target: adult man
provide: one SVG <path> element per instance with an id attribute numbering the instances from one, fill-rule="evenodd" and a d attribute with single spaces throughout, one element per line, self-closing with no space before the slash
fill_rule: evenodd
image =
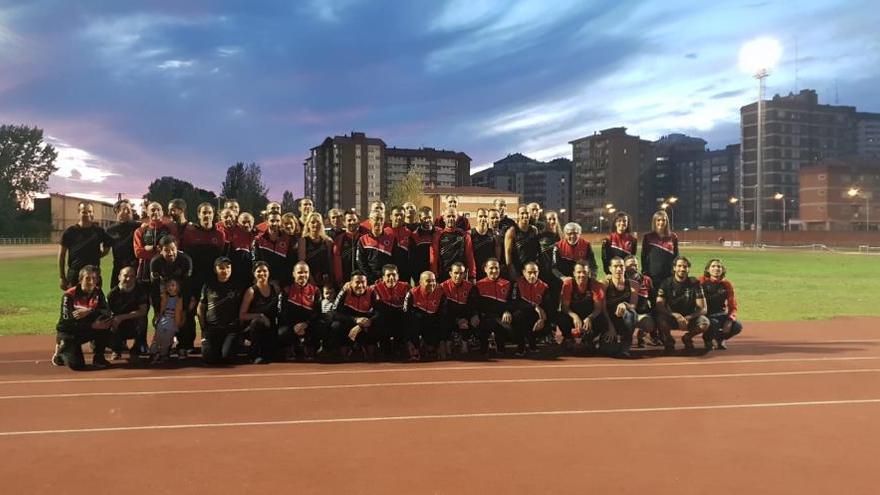
<path id="1" fill-rule="evenodd" d="M 405 226 L 405 212 L 402 206 L 394 206 L 391 210 L 391 229 L 394 235 L 396 241 L 392 256 L 392 262 L 398 268 L 399 279 L 404 281 L 408 284 L 411 279 L 410 268 L 410 257 L 409 248 L 412 231 Z"/>
<path id="2" fill-rule="evenodd" d="M 607 321 L 605 317 L 604 286 L 593 278 L 589 265 L 579 260 L 574 265 L 572 277 L 563 280 L 561 299 L 561 310 L 558 316 L 557 323 L 566 342 L 571 343 L 573 338 L 581 337 L 589 350 L 595 350 L 598 339 L 603 336 L 605 341 L 612 341 L 617 339 L 617 334 L 608 332 Z"/>
<path id="3" fill-rule="evenodd" d="M 268 202 L 266 207 L 265 214 L 263 221 L 256 226 L 256 230 L 261 233 L 267 231 L 269 227 L 269 217 L 273 214 L 279 214 L 279 220 L 282 210 L 280 203 L 274 202 Z"/>
<path id="4" fill-rule="evenodd" d="M 94 213 L 94 207 L 90 201 L 80 201 L 78 207 L 79 221 L 64 230 L 60 242 L 58 257 L 59 278 L 61 290 L 66 290 L 77 285 L 80 270 L 86 266 L 94 266 L 98 271 L 98 284 L 100 288 L 100 259 L 110 252 L 114 240 L 98 225 L 93 223 Z"/>
<path id="5" fill-rule="evenodd" d="M 638 286 L 638 298 L 635 309 L 637 316 L 637 326 L 638 330 L 637 339 L 637 344 L 639 348 L 645 347 L 645 336 L 651 335 L 652 345 L 664 345 L 656 329 L 654 319 L 652 315 L 654 305 L 651 300 L 651 295 L 654 291 L 653 283 L 650 277 L 639 272 L 638 260 L 634 255 L 630 255 L 624 258 L 625 274 L 627 279 L 631 280 Z"/>
<path id="6" fill-rule="evenodd" d="M 501 218 L 498 209 L 493 207 L 493 208 L 488 209 L 489 228 L 495 232 L 496 234 L 501 235 L 500 230 L 500 222 Z"/>
<path id="7" fill-rule="evenodd" d="M 206 282 L 203 286 L 197 312 L 200 325 L 203 334 L 202 345 L 202 355 L 206 364 L 213 365 L 228 363 L 233 359 L 237 350 L 239 331 L 239 316 L 241 293 L 231 281 L 232 269 L 231 261 L 225 257 L 218 257 L 214 263 L 215 278 Z"/>
<path id="8" fill-rule="evenodd" d="M 693 337 L 702 333 L 709 329 L 710 323 L 709 319 L 705 316 L 707 311 L 706 302 L 702 287 L 697 279 L 689 276 L 690 261 L 685 256 L 677 256 L 673 263 L 673 275 L 662 282 L 658 288 L 656 301 L 657 323 L 663 337 L 666 351 L 670 352 L 674 350 L 674 341 L 670 330 L 685 330 L 682 341 L 687 351 L 694 350 Z M 707 344 L 706 350 L 711 350 L 711 343 Z"/>
<path id="9" fill-rule="evenodd" d="M 553 248 L 551 256 L 553 274 L 561 280 L 572 277 L 574 265 L 578 260 L 587 260 L 591 273 L 596 273 L 597 265 L 593 251 L 589 242 L 585 238 L 581 237 L 581 226 L 573 221 L 565 225 L 563 231 L 564 238 L 559 241 Z"/>
<path id="10" fill-rule="evenodd" d="M 436 253 L 434 247 L 434 239 L 435 233 L 438 229 L 433 225 L 433 210 L 429 207 L 422 207 L 419 212 L 419 226 L 412 232 L 410 244 L 410 271 L 413 277 L 425 271 L 434 271 L 436 264 Z"/>
<path id="11" fill-rule="evenodd" d="M 133 235 L 133 249 L 138 261 L 137 276 L 139 281 L 147 283 L 150 279 L 150 264 L 157 253 L 159 244 L 162 238 L 171 235 L 179 240 L 176 234 L 172 233 L 172 229 L 166 224 L 163 218 L 163 208 L 158 202 L 150 202 L 147 206 L 147 219 L 141 226 L 136 229 Z"/>
<path id="12" fill-rule="evenodd" d="M 373 309 L 373 288 L 368 286 L 366 274 L 356 269 L 352 274 L 348 288 L 339 292 L 336 301 L 329 333 L 329 344 L 331 349 L 339 348 L 344 357 L 349 357 L 351 353 L 351 345 L 355 342 L 366 343 L 366 335 L 361 333 L 369 330 L 376 315 Z M 329 345 L 325 343 L 325 350 Z"/>
<path id="13" fill-rule="evenodd" d="M 473 283 L 467 280 L 467 269 L 463 263 L 457 262 L 451 265 L 448 279 L 439 286 L 446 296 L 447 302 L 447 313 L 449 320 L 447 327 L 452 329 L 455 333 L 453 337 L 459 339 L 459 346 L 462 354 L 466 354 L 468 350 L 468 343 L 477 327 L 477 319 L 475 319 L 474 304 L 475 291 Z"/>
<path id="14" fill-rule="evenodd" d="M 490 228 L 488 213 L 487 209 L 481 208 L 477 210 L 476 225 L 470 232 L 474 261 L 474 265 L 476 269 L 476 280 L 484 278 L 485 274 L 483 267 L 486 261 L 490 258 L 500 259 L 502 255 L 502 249 L 503 239 L 494 229 Z"/>
<path id="15" fill-rule="evenodd" d="M 446 208 L 444 214 L 440 215 L 435 219 L 434 223 L 437 227 L 442 229 L 449 225 L 453 225 L 457 228 L 463 231 L 469 231 L 471 227 L 469 220 L 467 217 L 458 214 L 458 203 L 459 205 L 458 197 L 454 195 L 449 195 L 445 196 Z M 445 213 L 450 209 L 452 209 L 456 215 L 454 224 L 448 224 L 446 220 Z"/>
<path id="16" fill-rule="evenodd" d="M 111 347 L 113 351 L 112 359 L 119 359 L 126 348 L 126 340 L 131 339 L 135 340 L 129 351 L 130 359 L 135 362 L 140 355 L 148 353 L 147 342 L 147 315 L 149 307 L 149 296 L 145 287 L 136 283 L 136 272 L 131 266 L 123 266 L 118 275 L 118 284 L 110 292 L 107 297 L 108 305 L 111 317 L 110 322 L 110 329 L 112 333 L 112 340 Z"/>
<path id="17" fill-rule="evenodd" d="M 419 219 L 418 210 L 414 203 L 410 202 L 405 202 L 402 206 L 404 210 L 405 214 L 405 225 L 410 231 L 414 231 L 418 227 L 420 223 Z"/>
<path id="18" fill-rule="evenodd" d="M 118 201 L 114 205 L 114 210 L 117 219 L 117 223 L 107 229 L 107 234 L 112 240 L 113 268 L 111 279 L 111 283 L 116 283 L 119 279 L 120 270 L 124 267 L 137 267 L 137 260 L 134 252 L 133 239 L 134 233 L 141 223 L 132 220 L 132 207 L 129 200 L 123 199 Z"/>
<path id="19" fill-rule="evenodd" d="M 616 343 L 612 342 L 604 349 L 620 357 L 630 357 L 629 350 L 632 343 L 632 336 L 637 325 L 638 317 L 636 311 L 639 295 L 639 285 L 631 279 L 626 278 L 624 260 L 615 256 L 609 262 L 610 275 L 605 288 L 605 313 L 608 319 L 609 331 L 615 332 L 619 338 L 619 347 L 615 347 Z"/>
<path id="20" fill-rule="evenodd" d="M 169 221 L 166 223 L 170 233 L 179 241 L 180 241 L 186 228 L 190 223 L 186 217 L 187 204 L 185 200 L 178 198 L 174 198 L 167 204 Z"/>
<path id="21" fill-rule="evenodd" d="M 278 333 L 280 345 L 286 357 L 291 356 L 293 351 L 302 355 L 306 358 L 312 358 L 323 341 L 327 350 L 326 335 L 326 328 L 321 320 L 320 301 L 320 289 L 309 282 L 310 274 L 308 263 L 303 262 L 297 262 L 293 269 L 293 281 L 282 293 Z"/>
<path id="22" fill-rule="evenodd" d="M 505 199 L 498 198 L 493 201 L 494 208 L 499 211 L 499 218 L 498 231 L 500 235 L 504 236 L 509 228 L 516 226 L 516 221 L 508 217 L 506 213 L 507 204 Z"/>
<path id="23" fill-rule="evenodd" d="M 442 360 L 446 359 L 448 348 L 448 330 L 445 312 L 446 308 L 446 300 L 444 292 L 438 288 L 435 275 L 429 271 L 420 273 L 419 285 L 408 292 L 404 304 L 404 311 L 409 315 L 410 321 L 409 329 L 410 335 L 408 346 L 411 360 L 416 361 L 420 359 L 419 344 L 420 336 L 430 352 L 436 351 L 437 359 Z"/>
<path id="24" fill-rule="evenodd" d="M 472 279 L 476 278 L 476 270 L 472 243 L 469 230 L 463 230 L 455 226 L 458 215 L 455 209 L 449 207 L 443 214 L 445 227 L 434 232 L 433 249 L 436 254 L 436 261 L 435 272 L 441 275 L 437 278 L 442 282 L 446 279 L 453 263 L 464 263 L 468 270 L 468 277 Z"/>
<path id="25" fill-rule="evenodd" d="M 328 211 L 327 216 L 327 223 L 326 228 L 327 234 L 330 239 L 335 239 L 338 235 L 346 230 L 344 224 L 344 216 L 343 211 L 337 208 L 333 208 Z"/>
<path id="26" fill-rule="evenodd" d="M 73 370 L 81 370 L 86 368 L 81 346 L 89 341 L 94 343 L 93 367 L 98 368 L 105 368 L 110 365 L 104 356 L 104 350 L 110 339 L 108 310 L 106 300 L 98 284 L 99 272 L 95 266 L 87 265 L 79 270 L 77 284 L 65 290 L 62 300 L 60 317 L 56 327 L 58 347 L 57 353 L 52 360 L 53 365 L 66 365 Z"/>
<path id="27" fill-rule="evenodd" d="M 344 221 L 345 231 L 337 235 L 334 239 L 333 253 L 334 263 L 334 279 L 337 288 L 341 288 L 344 283 L 350 279 L 355 263 L 355 252 L 357 243 L 359 236 L 359 220 L 357 214 L 351 210 L 344 213 Z"/>
<path id="28" fill-rule="evenodd" d="M 517 343 L 517 356 L 525 356 L 526 346 L 532 351 L 537 351 L 537 337 L 547 330 L 548 314 L 547 310 L 551 301 L 548 284 L 539 279 L 539 268 L 536 262 L 527 262 L 524 267 L 522 275 L 515 283 L 512 290 L 511 303 L 514 339 Z"/>
<path id="29" fill-rule="evenodd" d="M 241 212 L 239 202 L 235 199 L 227 199 L 224 203 L 223 210 L 227 209 L 231 210 L 235 219 L 237 219 Z"/>
<path id="30" fill-rule="evenodd" d="M 510 304 L 512 292 L 512 283 L 501 277 L 499 261 L 489 258 L 484 267 L 487 276 L 475 283 L 476 293 L 474 299 L 474 308 L 477 314 L 476 320 L 480 341 L 480 352 L 486 355 L 489 349 L 489 337 L 494 333 L 497 352 L 502 355 L 504 354 L 506 341 L 511 336 L 513 319 Z"/>
<path id="31" fill-rule="evenodd" d="M 271 281 L 275 282 L 278 287 L 285 287 L 290 285 L 292 267 L 296 259 L 296 248 L 293 241 L 288 234 L 281 231 L 281 213 L 273 212 L 267 216 L 267 227 L 265 231 L 257 235 L 254 241 L 254 261 L 264 261 L 269 265 Z"/>
<path id="32" fill-rule="evenodd" d="M 410 289 L 409 283 L 399 280 L 398 269 L 395 265 L 388 264 L 382 267 L 382 279 L 373 286 L 373 307 L 376 313 L 376 317 L 366 332 L 367 355 L 371 358 L 374 354 L 376 344 L 380 346 L 387 357 L 393 355 L 392 338 L 396 348 L 406 339 L 406 320 L 404 310 L 404 301 Z"/>
<path id="33" fill-rule="evenodd" d="M 529 214 L 529 223 L 534 226 L 539 232 L 544 230 L 543 211 L 539 203 L 533 202 L 527 205 L 528 210 Z"/>
<path id="34" fill-rule="evenodd" d="M 180 327 L 177 337 L 178 341 L 178 359 L 186 359 L 190 350 L 194 347 L 195 334 L 194 315 L 199 295 L 193 292 L 191 281 L 193 268 L 193 262 L 189 255 L 178 250 L 176 239 L 169 234 L 161 239 L 158 246 L 159 253 L 151 260 L 148 270 L 150 283 L 150 298 L 155 314 L 160 314 L 160 294 L 164 292 L 164 286 L 167 281 L 173 279 L 178 280 L 181 286 L 181 300 L 184 305 L 185 314 L 184 318 L 185 324 Z"/>
<path id="35" fill-rule="evenodd" d="M 396 242 L 394 234 L 390 228 L 386 229 L 384 216 L 377 211 L 370 216 L 370 231 L 359 237 L 355 255 L 355 263 L 357 267 L 367 278 L 369 284 L 373 284 L 382 277 L 382 267 L 391 263 Z"/>
<path id="36" fill-rule="evenodd" d="M 515 280 L 523 270 L 525 263 L 530 261 L 537 262 L 540 252 L 537 229 L 530 224 L 529 210 L 524 206 L 520 206 L 518 210 L 517 223 L 505 232 L 505 252 L 506 264 L 509 271 L 509 280 Z"/>

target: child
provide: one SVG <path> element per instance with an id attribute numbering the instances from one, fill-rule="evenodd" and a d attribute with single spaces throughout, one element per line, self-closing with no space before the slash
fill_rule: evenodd
<path id="1" fill-rule="evenodd" d="M 331 318 L 331 313 L 332 313 L 336 295 L 334 288 L 330 285 L 325 285 L 322 290 L 322 294 L 323 298 L 321 302 L 321 306 L 322 320 L 329 322 Z"/>
<path id="2" fill-rule="evenodd" d="M 180 295 L 180 283 L 173 278 L 166 281 L 165 288 L 160 300 L 159 312 L 154 320 L 155 334 L 150 350 L 152 357 L 152 364 L 162 363 L 168 360 L 173 339 L 184 322 L 183 306 Z"/>

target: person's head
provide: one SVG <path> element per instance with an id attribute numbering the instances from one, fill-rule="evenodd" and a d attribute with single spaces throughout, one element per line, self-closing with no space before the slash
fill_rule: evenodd
<path id="1" fill-rule="evenodd" d="M 242 228 L 248 232 L 252 231 L 254 227 L 254 217 L 249 213 L 245 212 L 238 215 L 238 223 Z"/>
<path id="2" fill-rule="evenodd" d="M 656 233 L 664 237 L 669 235 L 669 219 L 666 211 L 662 210 L 658 210 L 652 217 L 652 230 Z"/>
<path id="3" fill-rule="evenodd" d="M 418 212 L 417 208 L 415 204 L 411 202 L 406 202 L 401 206 L 403 206 L 407 222 L 414 223 L 418 220 Z"/>
<path id="4" fill-rule="evenodd" d="M 166 262 L 173 262 L 176 260 L 178 252 L 176 239 L 171 235 L 166 235 L 161 238 L 158 243 L 159 252 Z"/>
<path id="5" fill-rule="evenodd" d="M 344 215 L 344 224 L 345 228 L 349 233 L 353 233 L 357 231 L 359 224 L 359 219 L 357 213 L 351 211 L 347 211 Z"/>
<path id="6" fill-rule="evenodd" d="M 464 281 L 466 277 L 467 272 L 464 264 L 460 262 L 454 262 L 450 268 L 450 279 L 457 285 Z"/>
<path id="7" fill-rule="evenodd" d="M 488 258 L 484 264 L 484 271 L 489 279 L 493 280 L 497 280 L 500 276 L 500 263 L 496 258 L 492 257 L 493 258 Z"/>
<path id="8" fill-rule="evenodd" d="M 324 227 L 323 220 L 321 214 L 316 212 L 312 212 L 307 215 L 305 220 L 306 224 L 304 228 L 306 229 L 306 233 L 311 237 L 323 237 L 324 233 Z"/>
<path id="9" fill-rule="evenodd" d="M 639 268 L 638 263 L 638 259 L 633 255 L 629 255 L 624 258 L 624 262 L 625 268 L 628 272 L 638 272 Z"/>
<path id="10" fill-rule="evenodd" d="M 377 212 L 381 212 L 384 217 L 386 208 L 384 202 L 380 201 L 374 201 L 371 203 L 370 210 L 371 214 Z"/>
<path id="11" fill-rule="evenodd" d="M 288 234 L 292 236 L 297 234 L 299 230 L 299 225 L 298 221 L 296 217 L 293 213 L 286 213 L 281 216 L 281 230 Z"/>
<path id="12" fill-rule="evenodd" d="M 357 296 L 361 296 L 366 292 L 367 286 L 367 278 L 363 271 L 356 270 L 352 272 L 350 280 L 350 289 L 353 294 Z"/>
<path id="13" fill-rule="evenodd" d="M 240 206 L 237 200 L 233 199 L 227 199 L 224 203 L 223 210 L 228 209 L 232 211 L 236 218 L 240 213 Z"/>
<path id="14" fill-rule="evenodd" d="M 311 198 L 302 198 L 299 203 L 299 207 L 300 215 L 303 219 L 314 211 L 314 204 Z"/>
<path id="15" fill-rule="evenodd" d="M 228 257 L 222 256 L 216 259 L 214 263 L 214 270 L 218 281 L 222 283 L 226 282 L 230 279 L 232 272 L 232 266 L 231 261 Z"/>
<path id="16" fill-rule="evenodd" d="M 501 215 L 497 208 L 492 208 L 488 210 L 488 216 L 489 228 L 498 229 L 500 225 Z"/>
<path id="17" fill-rule="evenodd" d="M 331 285 L 325 285 L 322 289 L 322 293 L 323 299 L 327 300 L 329 301 L 334 299 L 335 295 L 335 290 L 333 286 Z"/>
<path id="18" fill-rule="evenodd" d="M 171 297 L 177 297 L 180 293 L 180 282 L 175 278 L 171 278 L 166 280 L 164 285 L 164 289 L 166 294 Z"/>
<path id="19" fill-rule="evenodd" d="M 448 208 L 443 212 L 443 217 L 445 224 L 446 228 L 451 228 L 455 227 L 455 225 L 457 218 L 457 211 L 453 208 Z"/>
<path id="20" fill-rule="evenodd" d="M 431 229 L 433 226 L 433 212 L 432 208 L 426 206 L 419 209 L 419 221 L 422 229 Z"/>
<path id="21" fill-rule="evenodd" d="M 122 199 L 117 201 L 114 205 L 114 212 L 116 216 L 118 222 L 127 222 L 132 220 L 132 206 L 130 201 L 126 199 Z"/>
<path id="22" fill-rule="evenodd" d="M 591 272 L 589 264 L 586 260 L 580 260 L 575 263 L 573 270 L 573 278 L 576 283 L 580 285 L 584 283 L 588 280 L 591 275 Z"/>
<path id="23" fill-rule="evenodd" d="M 528 209 L 529 215 L 532 220 L 537 220 L 540 218 L 541 208 L 540 203 L 533 202 L 528 204 Z"/>
<path id="24" fill-rule="evenodd" d="M 713 279 L 720 280 L 726 278 L 726 268 L 724 264 L 719 258 L 714 258 L 709 260 L 705 266 L 704 271 L 704 277 L 710 277 Z"/>
<path id="25" fill-rule="evenodd" d="M 279 215 L 282 211 L 282 208 L 279 202 L 268 202 L 266 208 L 267 215 L 273 213 L 279 213 Z"/>
<path id="26" fill-rule="evenodd" d="M 399 281 L 398 267 L 392 264 L 385 264 L 382 269 L 382 280 L 388 287 L 392 287 Z"/>
<path id="27" fill-rule="evenodd" d="M 98 286 L 100 274 L 99 269 L 93 265 L 86 265 L 79 271 L 78 276 L 79 286 L 83 292 L 89 293 L 95 290 Z"/>
<path id="28" fill-rule="evenodd" d="M 479 208 L 476 212 L 476 226 L 481 229 L 485 229 L 489 228 L 489 224 L 488 211 L 484 208 Z"/>
<path id="29" fill-rule="evenodd" d="M 266 220 L 269 233 L 276 234 L 282 231 L 282 214 L 275 212 L 268 214 Z"/>
<path id="30" fill-rule="evenodd" d="M 157 202 L 149 202 L 146 209 L 147 217 L 152 221 L 158 221 L 162 219 L 163 215 L 163 210 L 161 204 Z"/>
<path id="31" fill-rule="evenodd" d="M 385 217 L 382 213 L 378 211 L 374 211 L 370 216 L 370 228 L 373 235 L 377 237 L 381 235 L 384 228 Z"/>
<path id="32" fill-rule="evenodd" d="M 610 272 L 612 276 L 617 277 L 623 277 L 626 269 L 624 260 L 622 258 L 615 256 L 610 260 L 609 265 Z"/>
<path id="33" fill-rule="evenodd" d="M 119 271 L 118 278 L 118 282 L 120 287 L 126 290 L 129 290 L 135 287 L 136 283 L 136 273 L 134 268 L 129 266 L 125 266 Z"/>
<path id="34" fill-rule="evenodd" d="M 612 231 L 621 234 L 630 232 L 630 219 L 628 214 L 624 212 L 617 212 L 613 220 Z"/>
<path id="35" fill-rule="evenodd" d="M 506 213 L 507 204 L 505 199 L 500 198 L 496 198 L 498 199 L 493 200 L 493 205 L 499 212 L 500 216 L 504 216 Z"/>
<path id="36" fill-rule="evenodd" d="M 395 206 L 391 208 L 390 218 L 392 227 L 395 228 L 399 227 L 403 225 L 405 221 L 405 214 L 404 210 L 402 206 Z"/>
<path id="37" fill-rule="evenodd" d="M 564 226 L 563 230 L 563 234 L 564 238 L 569 244 L 573 245 L 577 243 L 580 238 L 582 231 L 582 227 L 578 223 L 574 222 L 569 222 Z"/>
<path id="38" fill-rule="evenodd" d="M 426 292 L 431 293 L 436 289 L 437 284 L 436 277 L 434 273 L 430 271 L 425 271 L 420 274 L 419 284 Z"/>
<path id="39" fill-rule="evenodd" d="M 559 227 L 559 221 L 557 212 L 553 211 L 548 211 L 544 214 L 545 220 L 545 227 L 547 231 L 554 232 L 558 233 Z"/>
<path id="40" fill-rule="evenodd" d="M 177 222 L 181 222 L 185 221 L 187 205 L 184 199 L 176 198 L 169 201 L 168 206 L 168 212 L 170 217 Z"/>
<path id="41" fill-rule="evenodd" d="M 459 201 L 457 196 L 455 195 L 446 195 L 445 200 L 447 208 L 457 209 Z"/>
<path id="42" fill-rule="evenodd" d="M 530 212 L 527 206 L 519 206 L 517 210 L 517 222 L 518 226 L 522 229 L 526 227 L 529 223 L 531 216 Z"/>
<path id="43" fill-rule="evenodd" d="M 269 282 L 270 270 L 269 265 L 264 261 L 258 261 L 254 263 L 252 273 L 254 279 L 256 283 L 263 284 Z"/>
<path id="44" fill-rule="evenodd" d="M 236 222 L 236 212 L 230 208 L 225 208 L 221 210 L 220 217 L 224 227 L 229 228 L 233 227 Z"/>
<path id="45" fill-rule="evenodd" d="M 343 228 L 343 214 L 341 210 L 337 208 L 334 208 L 329 210 L 327 215 L 328 227 L 334 229 L 339 229 Z"/>
<path id="46" fill-rule="evenodd" d="M 681 256 L 677 256 L 673 262 L 673 274 L 677 280 L 683 280 L 688 277 L 691 263 L 687 257 Z"/>
<path id="47" fill-rule="evenodd" d="M 292 271 L 293 279 L 294 283 L 300 286 L 304 286 L 308 283 L 310 274 L 310 270 L 308 265 L 305 261 L 300 261 L 295 264 Z"/>
<path id="48" fill-rule="evenodd" d="M 198 205 L 197 212 L 200 225 L 205 228 L 212 228 L 214 225 L 214 208 L 212 204 L 208 202 L 204 202 Z"/>
<path id="49" fill-rule="evenodd" d="M 537 282 L 539 274 L 539 269 L 537 263 L 529 261 L 525 264 L 523 268 L 523 276 L 529 284 L 533 284 Z"/>

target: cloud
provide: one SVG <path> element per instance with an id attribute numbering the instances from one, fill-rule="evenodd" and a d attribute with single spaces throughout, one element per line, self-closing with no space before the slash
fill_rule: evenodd
<path id="1" fill-rule="evenodd" d="M 102 183 L 109 177 L 117 175 L 103 159 L 83 149 L 72 146 L 58 138 L 51 136 L 47 136 L 46 141 L 54 146 L 58 154 L 55 164 L 58 170 L 53 174 L 72 181 L 82 182 Z"/>
<path id="2" fill-rule="evenodd" d="M 235 46 L 221 46 L 216 49 L 217 55 L 224 58 L 231 57 L 240 54 L 243 50 L 239 47 Z"/>
<path id="3" fill-rule="evenodd" d="M 165 70 L 168 69 L 175 69 L 188 68 L 194 65 L 195 62 L 192 60 L 167 60 L 157 65 L 157 68 Z"/>

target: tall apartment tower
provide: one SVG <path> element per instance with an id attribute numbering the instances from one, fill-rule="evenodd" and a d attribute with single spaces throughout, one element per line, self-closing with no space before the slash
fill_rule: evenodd
<path id="1" fill-rule="evenodd" d="M 571 211 L 571 179 L 572 161 L 565 158 L 559 158 L 546 162 L 535 160 L 518 152 L 494 162 L 493 166 L 471 175 L 471 185 L 499 189 L 517 193 L 521 204 L 536 202 L 542 205 L 544 211 L 555 211 L 560 214 L 560 219 L 566 222 Z"/>
<path id="2" fill-rule="evenodd" d="M 393 185 L 404 178 L 410 170 L 416 170 L 420 172 L 425 180 L 426 185 L 433 185 L 437 187 L 460 187 L 470 185 L 470 171 L 471 157 L 461 152 L 428 148 L 411 149 L 391 147 L 385 149 L 386 172 L 383 176 L 383 198 L 387 195 Z"/>
<path id="3" fill-rule="evenodd" d="M 369 202 L 383 199 L 385 193 L 383 189 L 385 153 L 386 146 L 383 140 L 376 138 L 370 138 L 361 132 L 352 132 L 350 136 L 327 137 L 319 146 L 312 148 L 304 163 L 304 195 L 313 199 L 317 211 L 325 212 L 332 208 L 353 209 L 362 216 L 369 211 Z"/>
<path id="4" fill-rule="evenodd" d="M 571 141 L 573 147 L 572 198 L 572 220 L 581 223 L 586 231 L 599 230 L 601 216 L 607 219 L 609 214 L 604 207 L 611 203 L 616 211 L 626 211 L 632 217 L 634 226 L 640 230 L 647 227 L 651 214 L 656 206 L 654 186 L 655 160 L 652 143 L 635 136 L 627 135 L 625 126 L 601 130 L 596 134 Z M 607 229 L 607 223 L 603 223 L 601 229 Z"/>

